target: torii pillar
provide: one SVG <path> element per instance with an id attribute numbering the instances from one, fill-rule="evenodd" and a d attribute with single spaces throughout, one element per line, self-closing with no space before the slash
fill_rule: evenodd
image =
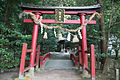
<path id="1" fill-rule="evenodd" d="M 34 72 L 34 68 L 35 56 L 36 50 L 37 40 L 38 32 L 39 24 L 35 24 L 34 22 L 33 32 L 32 37 L 32 42 L 31 46 L 32 52 L 30 56 L 30 71 L 32 72 Z M 39 19 L 41 14 L 42 13 L 35 13 L 36 17 L 36 19 Z M 35 73 L 33 73 L 33 74 L 34 74 Z"/>
<path id="2" fill-rule="evenodd" d="M 88 60 L 87 53 L 84 51 L 87 51 L 87 36 L 86 31 L 86 27 L 85 25 L 82 29 L 82 49 L 83 61 L 82 60 L 83 66 L 82 64 L 83 68 L 83 72 L 85 69 L 88 69 Z M 87 14 L 82 13 L 80 14 L 78 15 L 80 15 L 80 19 L 81 25 L 85 24 L 85 15 Z"/>

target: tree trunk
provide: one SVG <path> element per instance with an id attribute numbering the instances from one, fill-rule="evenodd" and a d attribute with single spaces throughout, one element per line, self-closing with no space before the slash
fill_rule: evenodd
<path id="1" fill-rule="evenodd" d="M 101 40 L 101 53 L 106 53 L 106 38 L 105 29 L 104 16 L 103 9 L 101 7 L 100 10 L 101 15 L 100 22 L 100 28 L 101 34 L 99 35 L 105 39 Z M 101 4 L 102 4 L 102 0 L 98 0 L 98 3 Z"/>
<path id="2" fill-rule="evenodd" d="M 100 20 L 100 32 L 101 30 L 100 36 L 104 38 L 105 39 L 101 40 L 101 46 L 100 44 L 101 50 L 101 54 L 104 54 L 102 53 L 106 54 L 107 51 L 105 50 L 107 49 L 106 40 L 105 27 L 104 17 L 104 13 L 102 8 L 100 8 L 101 17 Z M 101 61 L 101 69 L 103 69 L 105 62 L 106 61 L 105 58 L 102 58 Z M 102 0 L 97 0 L 99 4 L 102 4 Z"/>
<path id="3" fill-rule="evenodd" d="M 4 25 L 7 25 L 9 17 L 9 13 L 11 12 L 9 12 L 10 8 L 9 10 L 10 6 L 10 0 L 7 0 L 6 8 L 5 13 L 4 21 Z M 3 43 L 1 43 L 1 48 L 4 48 L 5 47 Z M 4 31 L 1 31 L 1 34 L 4 35 Z M 8 47 L 9 49 L 9 45 L 7 45 Z"/>
<path id="4" fill-rule="evenodd" d="M 100 20 L 101 24 L 100 29 L 103 33 L 101 33 L 101 36 L 105 38 L 105 40 L 101 40 L 101 53 L 103 53 L 107 54 L 108 50 L 108 44 L 110 35 L 111 27 L 110 28 L 112 20 L 112 17 L 114 13 L 113 10 L 110 17 L 110 19 L 108 27 L 108 31 L 107 36 L 106 38 L 105 30 L 104 19 L 104 15 L 103 10 L 101 7 L 100 12 L 102 15 L 101 19 Z M 103 58 L 102 60 L 103 66 L 102 64 L 103 73 L 107 72 L 109 69 L 110 59 L 108 58 Z M 113 4 L 114 0 L 112 0 L 111 10 L 113 8 Z M 98 0 L 98 3 L 101 4 L 102 4 L 102 0 Z"/>
<path id="5" fill-rule="evenodd" d="M 5 13 L 4 25 L 7 25 L 8 18 L 9 14 L 9 10 L 10 4 L 10 0 L 7 0 L 7 3 Z"/>

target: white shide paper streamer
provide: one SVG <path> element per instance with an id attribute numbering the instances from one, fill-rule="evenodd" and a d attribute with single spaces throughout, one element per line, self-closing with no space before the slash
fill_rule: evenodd
<path id="1" fill-rule="evenodd" d="M 54 34 L 56 38 L 56 32 L 54 28 Z"/>
<path id="2" fill-rule="evenodd" d="M 78 34 L 80 38 L 81 40 L 82 38 L 82 36 L 80 30 L 78 30 Z"/>
<path id="3" fill-rule="evenodd" d="M 41 23 L 41 35 L 43 32 L 43 25 Z"/>
<path id="4" fill-rule="evenodd" d="M 68 33 L 67 40 L 70 41 L 71 37 L 71 33 L 69 31 Z"/>

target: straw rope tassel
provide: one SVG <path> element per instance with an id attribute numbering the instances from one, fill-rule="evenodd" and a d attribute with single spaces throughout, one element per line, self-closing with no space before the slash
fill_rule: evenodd
<path id="1" fill-rule="evenodd" d="M 71 39 L 71 34 L 72 33 L 68 32 L 67 40 L 70 41 Z"/>
<path id="2" fill-rule="evenodd" d="M 47 32 L 44 32 L 44 34 L 43 38 L 45 39 L 49 38 L 47 36 Z"/>
<path id="3" fill-rule="evenodd" d="M 79 40 L 77 36 L 78 35 L 74 35 L 72 42 L 74 43 L 75 42 L 79 42 Z"/>
<path id="4" fill-rule="evenodd" d="M 63 40 L 62 35 L 60 32 L 58 35 L 58 40 Z"/>

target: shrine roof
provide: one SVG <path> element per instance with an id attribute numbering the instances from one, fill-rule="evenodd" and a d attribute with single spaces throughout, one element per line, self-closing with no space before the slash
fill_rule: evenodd
<path id="1" fill-rule="evenodd" d="M 101 4 L 94 5 L 90 6 L 86 6 L 72 7 L 64 7 L 50 6 L 51 7 L 47 6 L 42 6 L 30 4 L 22 4 L 21 7 L 23 10 L 36 10 L 49 11 L 55 11 L 55 9 L 65 9 L 65 11 L 97 11 L 101 8 Z"/>

